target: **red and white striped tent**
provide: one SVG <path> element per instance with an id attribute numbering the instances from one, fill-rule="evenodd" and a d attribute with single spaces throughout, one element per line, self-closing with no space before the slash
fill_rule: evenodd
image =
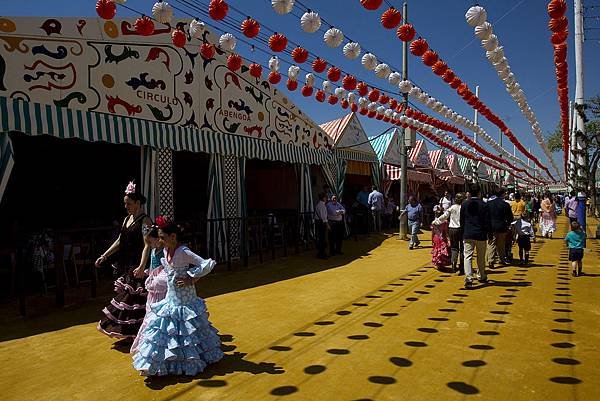
<path id="1" fill-rule="evenodd" d="M 355 113 L 351 113 L 336 119 L 319 125 L 333 140 L 333 148 L 343 148 L 348 154 L 343 156 L 348 156 L 350 160 L 365 161 L 366 158 L 371 161 L 376 159 L 376 153 L 369 140 L 363 127 Z"/>
<path id="2" fill-rule="evenodd" d="M 440 177 L 444 177 L 452 175 L 450 170 L 444 153 L 442 149 L 437 150 L 429 151 L 429 154 L 434 171 L 434 175 Z"/>
<path id="3" fill-rule="evenodd" d="M 416 168 L 434 168 L 432 164 L 431 160 L 427 146 L 423 140 L 417 140 L 414 147 L 410 150 L 409 154 L 409 158 Z"/>
<path id="4" fill-rule="evenodd" d="M 458 157 L 453 154 L 449 154 L 451 155 L 446 155 L 446 160 L 450 170 L 454 176 L 461 177 L 463 177 L 463 173 L 461 169 L 460 165 L 458 161 Z"/>

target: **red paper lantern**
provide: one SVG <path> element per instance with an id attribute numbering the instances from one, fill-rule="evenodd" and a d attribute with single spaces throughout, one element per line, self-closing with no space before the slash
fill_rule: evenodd
<path id="1" fill-rule="evenodd" d="M 318 73 L 320 73 L 324 72 L 327 66 L 327 62 L 324 60 L 318 57 L 313 61 L 312 66 L 313 70 Z"/>
<path id="2" fill-rule="evenodd" d="M 383 0 L 360 0 L 361 4 L 365 9 L 373 11 L 373 10 L 377 10 L 381 5 L 383 2 Z"/>
<path id="3" fill-rule="evenodd" d="M 338 82 L 341 77 L 341 72 L 339 68 L 333 66 L 329 68 L 327 75 L 328 80 L 334 82 Z"/>
<path id="4" fill-rule="evenodd" d="M 113 0 L 98 0 L 96 4 L 96 11 L 99 16 L 103 19 L 107 20 L 111 20 L 116 14 L 116 5 Z"/>
<path id="5" fill-rule="evenodd" d="M 276 34 L 271 35 L 268 41 L 268 44 L 271 49 L 275 52 L 280 52 L 284 51 L 287 46 L 288 40 L 286 36 L 282 34 L 278 33 L 274 33 Z"/>
<path id="6" fill-rule="evenodd" d="M 292 80 L 288 79 L 286 83 L 286 85 L 287 89 L 291 91 L 295 91 L 296 90 L 298 86 L 298 82 L 296 80 Z"/>
<path id="7" fill-rule="evenodd" d="M 416 32 L 412 24 L 404 24 L 400 26 L 399 26 L 396 33 L 398 38 L 403 41 L 405 42 L 409 42 L 413 40 L 416 34 Z"/>
<path id="8" fill-rule="evenodd" d="M 422 57 L 422 62 L 426 65 L 430 67 L 434 65 L 439 59 L 439 58 L 438 54 L 434 51 L 430 49 L 425 52 Z"/>
<path id="9" fill-rule="evenodd" d="M 256 63 L 253 63 L 248 66 L 250 75 L 257 79 L 261 78 L 262 74 L 262 67 L 261 65 Z"/>
<path id="10" fill-rule="evenodd" d="M 457 77 L 456 76 L 450 84 L 450 86 L 454 89 L 458 88 L 462 83 L 461 79 Z"/>
<path id="11" fill-rule="evenodd" d="M 152 20 L 146 16 L 142 16 L 142 17 L 136 19 L 134 26 L 135 31 L 142 36 L 150 36 L 154 31 L 154 24 Z"/>
<path id="12" fill-rule="evenodd" d="M 395 99 L 391 99 L 389 103 L 390 104 L 390 108 L 392 109 L 396 109 L 398 106 L 398 101 Z"/>
<path id="13" fill-rule="evenodd" d="M 380 94 L 378 90 L 377 89 L 373 89 L 369 92 L 368 97 L 368 98 L 371 102 L 375 102 L 379 100 Z"/>
<path id="14" fill-rule="evenodd" d="M 352 112 L 357 112 L 358 108 L 358 105 L 354 103 L 352 103 L 351 105 L 350 103 L 350 108 Z"/>
<path id="15" fill-rule="evenodd" d="M 565 43 L 561 43 L 559 44 L 554 46 L 554 53 L 556 57 L 557 55 L 564 59 L 565 57 L 566 59 L 567 49 L 567 44 Z"/>
<path id="16" fill-rule="evenodd" d="M 268 76 L 268 80 L 272 85 L 276 85 L 281 81 L 282 77 L 280 73 L 276 71 L 271 71 Z"/>
<path id="17" fill-rule="evenodd" d="M 427 41 L 425 39 L 419 38 L 411 43 L 409 48 L 411 53 L 416 56 L 421 57 L 429 48 Z"/>
<path id="18" fill-rule="evenodd" d="M 405 112 L 405 115 L 410 118 L 412 118 L 415 114 L 414 115 L 414 110 L 410 108 L 407 108 Z"/>
<path id="19" fill-rule="evenodd" d="M 448 67 L 448 66 L 444 61 L 440 60 L 439 60 L 432 66 L 432 70 L 436 75 L 441 76 L 447 71 Z"/>
<path id="20" fill-rule="evenodd" d="M 301 47 L 296 47 L 292 52 L 292 57 L 296 63 L 302 64 L 303 63 L 307 60 L 309 54 L 307 50 Z"/>
<path id="21" fill-rule="evenodd" d="M 368 91 L 368 86 L 363 82 L 359 82 L 361 83 L 358 83 L 356 88 L 360 96 L 364 96 L 367 95 Z"/>
<path id="22" fill-rule="evenodd" d="M 260 24 L 255 20 L 249 17 L 243 21 L 241 25 L 241 30 L 244 35 L 249 38 L 253 38 L 257 36 L 259 34 L 260 30 Z"/>
<path id="23" fill-rule="evenodd" d="M 205 59 L 212 59 L 215 53 L 215 49 L 213 45 L 209 43 L 204 43 L 200 48 L 200 52 L 202 57 Z"/>
<path id="24" fill-rule="evenodd" d="M 448 68 L 444 73 L 442 76 L 442 78 L 445 82 L 450 83 L 454 80 L 455 76 L 454 72 L 450 69 Z"/>
<path id="25" fill-rule="evenodd" d="M 568 25 L 568 21 L 567 17 L 563 16 L 559 18 L 553 18 L 549 20 L 548 26 L 552 32 L 558 32 L 566 30 Z"/>
<path id="26" fill-rule="evenodd" d="M 176 47 L 181 48 L 185 46 L 186 42 L 186 36 L 185 34 L 182 30 L 178 29 L 172 32 L 171 37 L 172 38 L 172 42 Z"/>
<path id="27" fill-rule="evenodd" d="M 360 114 L 363 115 L 363 116 L 368 114 L 368 109 L 364 108 L 361 108 L 359 111 Z"/>
<path id="28" fill-rule="evenodd" d="M 311 86 L 304 85 L 301 90 L 302 95 L 306 97 L 308 97 L 312 95 L 313 91 L 313 87 Z"/>
<path id="29" fill-rule="evenodd" d="M 377 112 L 373 110 L 374 111 L 370 111 L 367 113 L 367 117 L 370 118 L 374 118 L 377 114 Z"/>
<path id="30" fill-rule="evenodd" d="M 212 0 L 209 4 L 209 9 L 208 9 L 210 17 L 215 20 L 223 20 L 228 12 L 228 7 L 227 3 L 223 0 Z"/>
<path id="31" fill-rule="evenodd" d="M 561 31 L 553 33 L 551 37 L 551 43 L 554 45 L 559 45 L 565 42 L 568 36 L 568 31 L 564 30 L 566 31 Z"/>
<path id="32" fill-rule="evenodd" d="M 345 89 L 349 91 L 356 89 L 357 85 L 357 81 L 355 77 L 352 75 L 346 75 L 342 80 L 342 84 L 344 88 Z"/>
<path id="33" fill-rule="evenodd" d="M 233 53 L 228 56 L 227 61 L 227 65 L 230 70 L 234 72 L 240 69 L 242 64 L 242 57 L 235 53 Z"/>
<path id="34" fill-rule="evenodd" d="M 342 99 L 340 103 L 340 105 L 343 109 L 347 109 L 349 107 L 349 103 L 346 99 Z"/>
<path id="35" fill-rule="evenodd" d="M 326 97 L 325 92 L 322 90 L 317 90 L 317 91 L 315 95 L 315 99 L 320 102 L 324 102 Z"/>
<path id="36" fill-rule="evenodd" d="M 379 98 L 378 101 L 380 104 L 384 105 L 388 103 L 390 99 L 388 96 L 382 93 Z"/>
<path id="37" fill-rule="evenodd" d="M 380 19 L 382 26 L 387 29 L 393 29 L 401 23 L 402 17 L 401 13 L 393 7 L 391 7 L 383 13 Z"/>
<path id="38" fill-rule="evenodd" d="M 332 94 L 328 96 L 328 100 L 327 98 L 329 104 L 333 105 L 337 103 L 339 99 L 338 98 L 338 97 Z"/>
<path id="39" fill-rule="evenodd" d="M 547 9 L 548 15 L 552 18 L 559 18 L 564 15 L 567 9 L 567 4 L 565 0 L 553 0 L 548 4 Z"/>

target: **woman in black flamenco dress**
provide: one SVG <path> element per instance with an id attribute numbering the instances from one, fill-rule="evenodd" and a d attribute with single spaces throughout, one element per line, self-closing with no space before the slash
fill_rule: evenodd
<path id="1" fill-rule="evenodd" d="M 128 213 L 121 227 L 119 236 L 106 252 L 101 255 L 96 262 L 97 268 L 112 254 L 118 251 L 118 259 L 115 269 L 115 275 L 118 277 L 115 282 L 115 290 L 116 294 L 109 304 L 102 310 L 104 316 L 97 325 L 98 330 L 112 338 L 127 339 L 133 340 L 137 334 L 145 315 L 147 293 L 144 284 L 144 269 L 148 256 L 148 250 L 144 244 L 144 235 L 145 227 L 151 226 L 152 222 L 148 216 L 143 213 L 142 206 L 145 202 L 145 198 L 135 191 L 135 184 L 129 183 L 124 198 L 124 205 Z"/>

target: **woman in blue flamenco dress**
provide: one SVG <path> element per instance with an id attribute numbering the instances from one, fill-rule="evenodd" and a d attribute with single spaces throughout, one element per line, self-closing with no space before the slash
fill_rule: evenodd
<path id="1" fill-rule="evenodd" d="M 133 367 L 145 376 L 180 375 L 193 376 L 203 372 L 207 365 L 218 362 L 223 356 L 220 339 L 217 331 L 208 320 L 208 314 L 204 300 L 197 296 L 194 284 L 198 279 L 210 273 L 216 264 L 214 260 L 201 258 L 179 242 L 181 228 L 173 223 L 168 223 L 159 228 L 159 237 L 164 246 L 164 256 L 162 264 L 167 275 L 167 293 L 164 299 L 151 305 L 147 317 L 148 323 L 140 334 L 140 340 L 137 349 L 133 355 Z"/>

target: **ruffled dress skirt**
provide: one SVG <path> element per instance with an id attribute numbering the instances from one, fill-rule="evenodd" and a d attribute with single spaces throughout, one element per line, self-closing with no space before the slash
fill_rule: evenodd
<path id="1" fill-rule="evenodd" d="M 136 352 L 144 330 L 147 326 L 149 321 L 148 317 L 151 309 L 150 306 L 164 299 L 167 293 L 167 282 L 168 278 L 166 273 L 162 267 L 154 268 L 147 271 L 148 276 L 145 282 L 145 287 L 147 291 L 146 316 L 144 319 L 136 337 L 133 343 L 130 351 L 132 354 Z"/>
<path id="2" fill-rule="evenodd" d="M 177 305 L 167 298 L 151 306 L 151 314 L 148 324 L 144 330 L 137 350 L 133 357 L 133 367 L 143 375 L 188 375 L 193 376 L 203 372 L 207 365 L 218 362 L 223 356 L 220 339 L 217 331 L 209 322 L 205 302 L 200 298 L 196 298 L 191 303 Z"/>
<path id="3" fill-rule="evenodd" d="M 445 267 L 451 264 L 450 254 L 448 245 L 446 241 L 438 235 L 435 235 L 433 239 L 432 258 L 432 262 L 436 268 L 440 268 Z"/>
<path id="4" fill-rule="evenodd" d="M 116 294 L 109 304 L 102 311 L 104 316 L 97 325 L 97 329 L 110 337 L 117 338 L 133 338 L 137 335 L 146 313 L 146 308 L 147 292 L 145 288 L 143 279 L 135 278 L 131 270 L 118 278 L 114 283 Z"/>

